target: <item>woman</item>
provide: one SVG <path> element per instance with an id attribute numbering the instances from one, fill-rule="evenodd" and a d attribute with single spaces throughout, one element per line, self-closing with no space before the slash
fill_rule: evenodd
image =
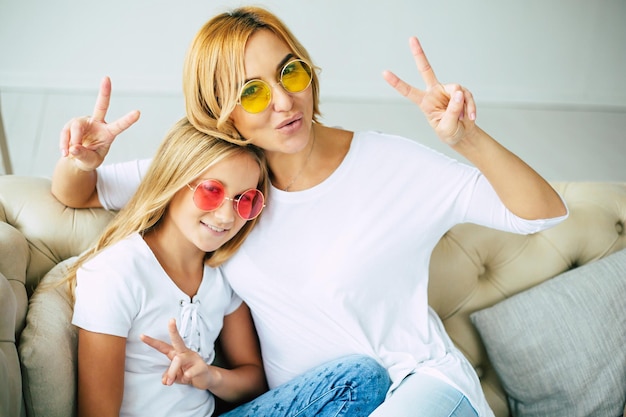
<path id="1" fill-rule="evenodd" d="M 476 125 L 476 107 L 471 93 L 462 86 L 438 82 L 416 37 L 410 39 L 410 48 L 427 89 L 412 87 L 387 70 L 383 75 L 389 84 L 419 107 L 439 137 L 475 166 L 461 164 L 408 139 L 371 132 L 353 132 L 321 125 L 318 121 L 318 79 L 309 54 L 277 17 L 265 10 L 251 7 L 239 9 L 213 17 L 197 34 L 185 59 L 184 90 L 188 118 L 198 129 L 236 143 L 251 143 L 265 150 L 272 182 L 267 213 L 237 254 L 223 266 L 228 281 L 250 307 L 260 339 L 266 373 L 270 387 L 283 383 L 309 367 L 345 354 L 358 352 L 375 356 L 387 367 L 393 383 L 387 398 L 373 416 L 439 415 L 492 416 L 473 368 L 448 337 L 439 318 L 427 304 L 428 264 L 432 250 L 442 235 L 457 223 L 470 222 L 519 233 L 532 233 L 557 224 L 568 215 L 562 199 L 542 177 Z M 110 125 L 103 122 L 110 96 L 110 82 L 104 79 L 91 124 L 84 118 L 70 120 L 61 133 L 62 157 L 53 176 L 54 193 L 67 205 L 122 207 L 141 176 L 142 162 L 99 167 L 114 137 L 137 120 L 138 112 L 132 112 Z"/>
<path id="2" fill-rule="evenodd" d="M 218 266 L 235 253 L 251 230 L 264 207 L 264 196 L 269 184 L 263 153 L 253 146 L 238 146 L 199 132 L 184 119 L 174 126 L 159 149 L 137 192 L 106 229 L 95 246 L 73 265 L 66 281 L 76 290 L 73 323 L 78 327 L 78 412 L 79 416 L 212 416 L 215 410 L 215 396 L 235 405 L 252 400 L 226 414 L 232 417 L 254 414 L 280 416 L 335 416 L 342 412 L 365 417 L 382 402 L 389 385 L 386 371 L 374 359 L 353 355 L 322 365 L 255 399 L 267 389 L 258 343 L 248 308 L 229 286 Z M 229 368 L 212 365 L 215 357 L 214 343 L 218 336 Z M 172 347 L 162 341 L 169 334 Z"/>

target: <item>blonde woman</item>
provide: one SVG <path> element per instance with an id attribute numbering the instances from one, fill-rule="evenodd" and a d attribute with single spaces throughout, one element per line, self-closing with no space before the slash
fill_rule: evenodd
<path id="1" fill-rule="evenodd" d="M 264 207 L 264 195 L 268 189 L 268 175 L 263 154 L 253 146 L 241 147 L 201 133 L 183 119 L 172 129 L 159 149 L 136 193 L 110 224 L 93 249 L 81 257 L 70 272 L 67 280 L 75 290 L 74 324 L 78 327 L 78 416 L 212 416 L 215 410 L 215 396 L 231 404 L 239 404 L 257 397 L 267 389 L 256 333 L 247 307 L 229 286 L 219 267 L 239 249 Z M 228 416 L 261 415 L 284 416 L 334 416 L 341 412 L 365 416 L 382 402 L 389 383 L 386 371 L 372 359 L 353 355 L 317 368 L 293 381 L 231 411 Z M 214 343 L 219 336 L 229 368 L 212 365 L 215 355 Z"/>
<path id="2" fill-rule="evenodd" d="M 458 223 L 473 223 L 517 233 L 533 233 L 552 226 L 567 218 L 567 209 L 559 195 L 539 174 L 476 125 L 476 104 L 470 91 L 460 84 L 440 84 L 417 38 L 410 38 L 409 47 L 425 86 L 424 90 L 411 86 L 389 71 L 383 73 L 384 80 L 419 108 L 441 140 L 472 163 L 468 165 L 439 154 L 413 140 L 377 132 L 354 132 L 319 124 L 319 81 L 312 57 L 277 16 L 262 8 L 243 7 L 215 16 L 200 29 L 190 47 L 185 61 L 183 82 L 187 116 L 198 129 L 240 145 L 253 144 L 263 149 L 271 172 L 271 189 L 267 213 L 234 257 L 223 268 L 228 281 L 250 307 L 259 336 L 269 387 L 277 386 L 309 368 L 349 353 L 371 354 L 387 368 L 393 382 L 388 396 L 373 416 L 492 416 L 474 368 L 449 338 L 439 317 L 428 305 L 428 278 L 430 254 L 442 235 Z M 104 80 L 95 124 L 88 124 L 86 119 L 72 119 L 62 131 L 60 146 L 63 154 L 53 178 L 56 195 L 69 206 L 123 207 L 141 178 L 141 164 L 99 167 L 115 135 L 134 123 L 139 115 L 135 111 L 108 125 L 104 121 L 110 93 L 110 81 Z M 360 69 L 346 64 L 344 77 Z"/>

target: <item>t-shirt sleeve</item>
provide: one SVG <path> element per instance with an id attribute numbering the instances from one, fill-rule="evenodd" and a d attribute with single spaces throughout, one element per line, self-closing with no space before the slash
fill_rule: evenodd
<path id="1" fill-rule="evenodd" d="M 142 159 L 125 162 L 104 165 L 97 168 L 97 180 L 96 187 L 100 203 L 105 209 L 112 210 L 119 210 L 127 203 L 136 191 L 142 179 L 150 166 L 151 159 Z"/>
<path id="2" fill-rule="evenodd" d="M 500 230 L 521 234 L 531 234 L 554 226 L 567 218 L 568 214 L 554 218 L 530 220 L 524 219 L 516 215 L 505 206 L 485 176 L 474 166 L 464 163 L 415 141 L 393 135 L 375 134 L 369 133 L 361 136 L 360 141 L 366 140 L 369 145 L 364 152 L 365 163 L 361 162 L 361 166 L 371 167 L 376 166 L 381 168 L 374 171 L 379 178 L 383 174 L 392 176 L 386 186 L 387 190 L 395 184 L 395 189 L 411 207 L 419 208 L 419 214 L 414 215 L 418 222 L 427 217 L 431 229 L 443 233 L 458 223 L 472 223 Z M 385 151 L 385 160 L 379 157 Z"/>
<path id="3" fill-rule="evenodd" d="M 243 302 L 241 298 L 231 289 L 231 299 L 229 304 L 226 309 L 224 314 L 227 315 L 231 314 L 239 308 Z"/>
<path id="4" fill-rule="evenodd" d="M 532 234 L 552 227 L 560 223 L 567 218 L 569 214 L 569 209 L 565 215 L 553 218 L 529 220 L 521 218 L 513 213 L 504 205 L 491 185 L 486 178 L 476 170 L 474 177 L 469 183 L 469 186 L 465 189 L 467 201 L 467 210 L 465 216 L 465 221 L 482 225 L 497 229 L 520 234 Z M 567 206 L 561 196 L 562 203 Z"/>
<path id="5" fill-rule="evenodd" d="M 133 295 L 133 291 L 127 285 L 128 281 L 125 277 L 113 268 L 108 268 L 99 258 L 96 262 L 88 262 L 77 271 L 76 299 L 74 309 L 72 324 L 89 331 L 123 337 L 127 337 L 134 318 L 137 313 L 137 304 Z"/>

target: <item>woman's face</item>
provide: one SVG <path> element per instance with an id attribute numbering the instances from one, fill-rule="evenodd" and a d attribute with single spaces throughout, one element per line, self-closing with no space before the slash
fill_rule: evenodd
<path id="1" fill-rule="evenodd" d="M 221 161 L 207 169 L 201 176 L 188 185 L 192 187 L 185 187 L 178 191 L 170 203 L 165 218 L 164 226 L 169 228 L 169 237 L 186 240 L 202 252 L 213 252 L 234 237 L 246 223 L 235 211 L 233 201 L 225 199 L 219 207 L 212 211 L 204 211 L 197 207 L 193 199 L 194 189 L 202 180 L 216 179 L 224 186 L 226 198 L 234 199 L 246 190 L 255 189 L 258 183 L 261 171 L 256 161 L 250 156 L 245 154 L 232 156 Z"/>
<path id="2" fill-rule="evenodd" d="M 283 66 L 294 57 L 286 44 L 269 30 L 260 30 L 250 37 L 247 44 L 244 57 L 247 80 L 260 79 L 272 86 L 271 91 L 272 98 L 268 107 L 260 113 L 251 114 L 247 112 L 238 104 L 230 117 L 241 135 L 259 147 L 265 150 L 268 157 L 272 153 L 283 153 L 292 154 L 303 150 L 308 142 L 311 129 L 313 113 L 313 96 L 311 86 L 299 93 L 289 93 L 279 84 L 278 75 Z"/>

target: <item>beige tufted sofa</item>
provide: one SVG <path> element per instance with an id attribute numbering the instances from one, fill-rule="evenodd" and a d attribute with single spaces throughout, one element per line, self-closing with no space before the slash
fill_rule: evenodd
<path id="1" fill-rule="evenodd" d="M 430 295 L 432 305 L 442 318 L 451 337 L 477 369 L 489 402 L 498 417 L 510 415 L 505 394 L 478 334 L 469 318 L 470 314 L 532 287 L 563 272 L 588 263 L 626 247 L 626 183 L 554 183 L 569 205 L 571 216 L 557 227 L 534 235 L 522 236 L 496 231 L 473 225 L 459 225 L 444 236 L 432 256 Z M 0 176 L 0 297 L 0 417 L 27 416 L 27 402 L 21 392 L 28 392 L 20 369 L 19 342 L 26 323 L 30 297 L 44 275 L 59 262 L 78 254 L 88 246 L 114 214 L 101 209 L 67 209 L 50 194 L 50 180 L 43 178 L 12 176 Z M 53 384 L 47 392 L 52 399 L 59 392 Z M 63 399 L 73 403 L 73 398 Z"/>

